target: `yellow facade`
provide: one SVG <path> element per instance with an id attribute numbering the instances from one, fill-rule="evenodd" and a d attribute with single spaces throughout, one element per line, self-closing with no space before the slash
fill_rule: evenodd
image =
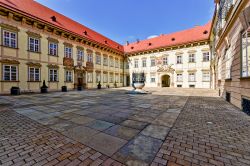
<path id="1" fill-rule="evenodd" d="M 20 20 L 13 20 L 13 14 L 9 13 L 6 17 L 3 13 L 0 17 L 1 19 L 0 26 L 1 35 L 0 42 L 1 43 L 0 50 L 0 76 L 1 80 L 0 85 L 0 93 L 9 93 L 11 87 L 16 86 L 20 88 L 24 92 L 34 92 L 39 91 L 44 79 L 50 91 L 56 91 L 60 90 L 62 86 L 67 86 L 69 90 L 76 88 L 79 83 L 79 78 L 84 88 L 96 88 L 98 83 L 96 78 L 99 74 L 102 87 L 115 87 L 115 82 L 118 87 L 124 86 L 128 72 L 124 66 L 124 58 L 123 54 L 115 52 L 109 49 L 100 49 L 95 47 L 89 43 L 85 44 L 66 38 L 62 35 L 60 36 L 46 30 L 46 28 L 40 29 L 38 28 L 37 24 L 28 25 L 24 19 Z M 17 48 L 6 47 L 4 42 L 4 32 L 12 32 L 17 34 Z M 5 80 L 4 75 L 9 75 L 3 71 L 5 65 L 17 66 L 17 80 Z M 40 77 L 38 81 L 29 81 L 29 67 L 40 68 Z M 35 38 L 39 40 L 39 51 L 35 52 L 29 51 L 29 37 Z M 49 55 L 49 45 L 51 39 L 58 42 L 57 56 Z M 54 68 L 57 70 L 58 78 L 56 81 L 50 81 L 49 70 Z M 108 57 L 108 62 L 110 63 L 111 56 L 114 60 L 114 67 L 108 64 L 108 66 L 103 65 L 103 56 Z M 65 47 L 69 47 L 68 46 L 72 48 L 72 58 L 65 58 Z M 72 71 L 72 80 L 67 83 L 65 72 L 68 71 Z M 77 50 L 79 49 L 83 50 L 83 60 L 77 60 Z M 92 54 L 93 60 L 87 64 L 87 56 L 90 52 Z M 96 64 L 97 53 L 101 58 L 101 64 Z M 107 82 L 104 82 L 104 74 L 108 77 Z M 92 73 L 92 81 L 87 77 L 91 75 L 87 73 Z M 73 59 L 73 65 L 67 62 L 72 62 Z M 118 66 L 116 63 L 118 60 Z"/>

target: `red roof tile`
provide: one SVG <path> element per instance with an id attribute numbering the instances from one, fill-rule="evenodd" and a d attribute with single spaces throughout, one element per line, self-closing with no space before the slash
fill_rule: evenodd
<path id="1" fill-rule="evenodd" d="M 130 53 L 143 51 L 155 49 L 159 48 L 172 46 L 190 43 L 198 41 L 207 40 L 209 39 L 209 35 L 211 27 L 211 22 L 210 22 L 203 26 L 197 26 L 193 28 L 186 30 L 169 34 L 165 34 L 157 37 L 129 44 L 129 45 L 124 46 L 124 50 L 126 53 Z"/>
<path id="2" fill-rule="evenodd" d="M 42 5 L 32 0 L 0 0 L 0 5 L 12 10 L 18 11 L 23 13 L 27 15 L 54 25 L 58 27 L 84 37 L 92 41 L 94 41 L 111 48 L 117 50 L 124 52 L 123 51 L 123 46 L 100 34 L 73 20 Z M 52 17 L 55 16 L 56 18 L 56 22 L 52 21 L 51 17 Z M 85 31 L 87 31 L 87 35 L 84 34 Z"/>

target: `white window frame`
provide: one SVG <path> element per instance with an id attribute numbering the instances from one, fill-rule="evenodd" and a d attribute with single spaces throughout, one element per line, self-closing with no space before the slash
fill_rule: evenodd
<path id="1" fill-rule="evenodd" d="M 92 53 L 88 53 L 87 56 L 87 62 L 89 62 L 93 63 L 93 54 Z"/>
<path id="2" fill-rule="evenodd" d="M 40 81 L 40 67 L 28 67 L 28 81 L 34 82 L 39 81 Z M 31 73 L 32 71 L 32 75 Z"/>
<path id="3" fill-rule="evenodd" d="M 202 78 L 203 82 L 210 82 L 210 72 L 208 71 L 203 71 L 202 74 Z"/>
<path id="4" fill-rule="evenodd" d="M 109 74 L 109 82 L 112 83 L 113 83 L 114 79 L 113 78 L 113 74 Z"/>
<path id="5" fill-rule="evenodd" d="M 84 51 L 80 49 L 77 49 L 77 60 L 80 61 L 84 61 Z"/>
<path id="6" fill-rule="evenodd" d="M 3 68 L 3 80 L 6 81 L 18 81 L 18 66 L 16 65 L 5 65 L 4 63 Z M 5 79 L 6 74 L 7 75 L 9 75 L 9 79 Z M 9 71 L 6 71 L 6 67 L 9 67 Z M 13 77 L 12 79 L 13 75 L 15 75 L 15 76 L 14 80 Z M 15 72 L 14 70 L 15 68 Z"/>
<path id="7" fill-rule="evenodd" d="M 93 81 L 93 72 L 88 72 L 87 75 L 87 81 L 88 83 L 92 83 Z"/>
<path id="8" fill-rule="evenodd" d="M 57 82 L 59 80 L 58 75 L 58 69 L 49 69 L 49 82 Z"/>
<path id="9" fill-rule="evenodd" d="M 3 30 L 3 45 L 7 47 L 13 48 L 17 48 L 17 32 L 13 32 L 5 30 Z M 5 35 L 9 34 L 8 35 L 8 36 Z"/>
<path id="10" fill-rule="evenodd" d="M 189 82 L 196 82 L 196 73 L 195 72 L 191 72 L 188 74 L 188 78 Z"/>
<path id="11" fill-rule="evenodd" d="M 40 52 L 40 39 L 32 37 L 29 37 L 29 51 L 34 52 Z"/>
<path id="12" fill-rule="evenodd" d="M 182 64 L 183 62 L 182 61 L 182 57 L 183 56 L 179 55 L 178 54 L 176 63 L 178 64 Z"/>
<path id="13" fill-rule="evenodd" d="M 103 56 L 103 64 L 104 66 L 108 66 L 108 56 Z"/>
<path id="14" fill-rule="evenodd" d="M 119 68 L 119 60 L 117 59 L 115 59 L 115 67 L 118 68 Z"/>
<path id="15" fill-rule="evenodd" d="M 97 54 L 96 55 L 96 64 L 102 65 L 101 64 L 101 55 Z"/>
<path id="16" fill-rule="evenodd" d="M 150 62 L 151 60 L 151 65 L 150 63 L 151 67 L 157 66 L 156 65 L 156 59 L 155 58 L 151 58 Z"/>
<path id="17" fill-rule="evenodd" d="M 101 83 L 101 73 L 100 72 L 96 72 L 96 83 L 99 83 L 99 80 Z"/>
<path id="18" fill-rule="evenodd" d="M 146 68 L 147 66 L 147 59 L 145 58 L 143 59 L 142 60 L 142 67 Z"/>
<path id="19" fill-rule="evenodd" d="M 134 68 L 139 68 L 139 61 L 140 60 L 136 59 L 134 61 Z"/>
<path id="20" fill-rule="evenodd" d="M 49 55 L 56 56 L 58 55 L 58 43 L 50 42 L 49 43 Z"/>
<path id="21" fill-rule="evenodd" d="M 195 54 L 189 54 L 189 63 L 195 63 L 196 62 L 195 59 Z"/>
<path id="22" fill-rule="evenodd" d="M 109 57 L 110 67 L 114 67 L 114 61 L 113 57 Z"/>
<path id="23" fill-rule="evenodd" d="M 107 73 L 103 73 L 103 82 L 106 83 L 108 82 L 108 74 Z"/>
<path id="24" fill-rule="evenodd" d="M 178 73 L 177 72 L 176 77 L 177 82 L 183 82 L 183 74 L 182 73 Z"/>
<path id="25" fill-rule="evenodd" d="M 250 27 L 243 33 L 242 34 L 242 41 L 241 48 L 242 52 L 241 59 L 241 77 L 250 77 Z M 244 38 L 244 34 L 245 36 L 245 41 Z"/>
<path id="26" fill-rule="evenodd" d="M 120 83 L 123 83 L 123 75 L 120 75 Z"/>
<path id="27" fill-rule="evenodd" d="M 166 56 L 165 55 L 162 59 L 162 64 L 164 65 L 168 65 L 168 57 Z"/>
<path id="28" fill-rule="evenodd" d="M 210 60 L 210 53 L 208 52 L 203 52 L 203 62 L 209 62 Z"/>
<path id="29" fill-rule="evenodd" d="M 73 82 L 73 71 L 71 70 L 65 70 L 65 82 Z"/>
<path id="30" fill-rule="evenodd" d="M 72 50 L 73 52 L 72 47 L 65 46 L 64 50 L 64 54 L 66 58 L 72 58 Z"/>

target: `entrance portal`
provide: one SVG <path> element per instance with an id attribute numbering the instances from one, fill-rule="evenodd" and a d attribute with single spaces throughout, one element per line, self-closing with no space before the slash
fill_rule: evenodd
<path id="1" fill-rule="evenodd" d="M 162 81 L 162 87 L 170 87 L 170 76 L 168 75 L 163 75 L 161 79 Z"/>

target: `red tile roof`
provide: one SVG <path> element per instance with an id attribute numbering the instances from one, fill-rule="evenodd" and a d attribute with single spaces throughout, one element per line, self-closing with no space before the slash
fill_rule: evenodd
<path id="1" fill-rule="evenodd" d="M 190 43 L 198 41 L 208 40 L 211 27 L 211 22 L 210 22 L 203 26 L 197 26 L 193 28 L 174 33 L 161 35 L 157 37 L 129 44 L 129 45 L 124 46 L 124 51 L 127 53 L 131 53 L 149 50 L 160 48 L 173 46 Z"/>
<path id="2" fill-rule="evenodd" d="M 9 9 L 12 10 L 20 12 L 30 17 L 33 17 L 40 20 L 54 25 L 60 28 L 71 32 L 84 37 L 92 41 L 94 41 L 111 48 L 123 52 L 123 46 L 100 34 L 73 20 L 42 5 L 33 0 L 0 0 L 0 5 Z M 52 17 L 55 16 L 56 18 L 56 22 L 52 21 L 51 17 Z M 83 35 L 84 31 L 87 31 L 87 35 Z"/>

